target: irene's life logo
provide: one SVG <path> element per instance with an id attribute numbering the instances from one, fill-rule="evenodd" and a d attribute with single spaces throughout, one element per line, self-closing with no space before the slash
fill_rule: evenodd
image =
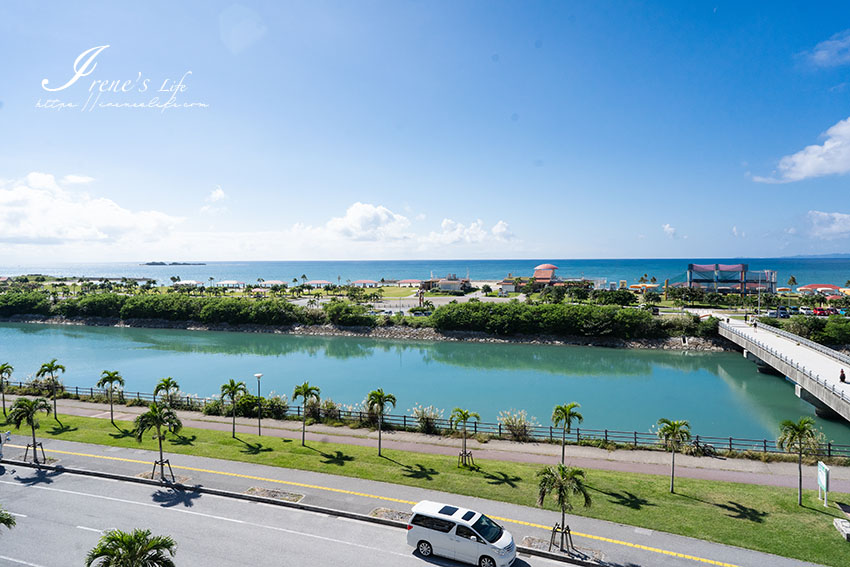
<path id="1" fill-rule="evenodd" d="M 98 67 L 98 56 L 110 46 L 104 45 L 91 48 L 82 52 L 75 60 L 72 67 L 72 73 L 61 86 L 53 87 L 49 85 L 61 82 L 44 78 L 41 82 L 41 88 L 45 91 L 52 93 L 60 92 L 65 93 L 79 92 L 81 86 L 86 88 L 84 95 L 75 100 L 58 98 L 39 99 L 36 103 L 36 108 L 55 110 L 73 109 L 86 112 L 91 112 L 96 109 L 157 109 L 163 112 L 170 109 L 199 108 L 208 108 L 208 104 L 202 102 L 182 100 L 189 90 L 188 80 L 192 74 L 192 70 L 187 70 L 178 78 L 165 78 L 154 83 L 152 78 L 145 75 L 140 71 L 130 78 L 117 79 L 113 77 L 101 78 L 92 75 Z"/>

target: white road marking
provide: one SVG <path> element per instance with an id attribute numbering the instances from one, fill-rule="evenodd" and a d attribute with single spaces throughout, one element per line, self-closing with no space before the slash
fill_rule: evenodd
<path id="1" fill-rule="evenodd" d="M 20 565 L 24 565 L 30 567 L 45 567 L 39 564 L 31 563 L 26 561 L 20 560 L 5 556 L 0 555 L 0 560 L 8 561 Z"/>
<path id="2" fill-rule="evenodd" d="M 28 517 L 27 515 L 11 512 L 10 513 L 11 515 L 17 517 L 23 518 L 27 518 Z"/>
<path id="3" fill-rule="evenodd" d="M 101 530 L 84 526 L 79 526 L 79 525 L 75 527 L 78 529 L 94 532 L 102 535 L 103 531 Z"/>
<path id="4" fill-rule="evenodd" d="M 136 501 L 76 491 L 36 485 L 22 487 L 97 499 L 158 509 L 160 510 L 180 513 L 262 528 L 298 536 L 307 537 L 323 541 L 342 544 L 351 547 L 380 552 L 412 559 L 413 555 L 395 552 L 384 549 L 351 542 L 288 529 L 231 518 L 189 510 L 176 508 L 167 508 L 156 504 Z M 21 486 L 20 482 L 0 481 L 3 484 Z"/>

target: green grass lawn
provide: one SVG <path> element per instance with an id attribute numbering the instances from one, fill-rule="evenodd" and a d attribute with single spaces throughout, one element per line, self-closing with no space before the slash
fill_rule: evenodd
<path id="1" fill-rule="evenodd" d="M 832 525 L 832 518 L 844 516 L 835 506 L 836 502 L 850 504 L 850 496 L 836 493 L 831 495 L 832 505 L 824 509 L 813 490 L 804 492 L 804 507 L 796 506 L 796 491 L 791 489 L 690 479 L 677 479 L 677 494 L 669 494 L 669 477 L 589 470 L 586 478 L 594 501 L 590 509 L 575 508 L 576 514 L 733 545 L 838 567 L 847 565 L 850 544 L 842 541 Z M 387 450 L 380 459 L 375 448 L 329 443 L 310 442 L 305 449 L 296 441 L 242 434 L 238 440 L 231 439 L 230 433 L 186 428 L 179 437 L 170 436 L 164 445 L 169 452 L 240 461 L 341 475 L 433 489 L 530 506 L 535 506 L 536 490 L 535 475 L 540 465 L 480 460 L 478 470 L 458 469 L 455 457 Z M 119 430 L 104 419 L 61 416 L 62 428 L 51 418 L 41 419 L 40 437 L 71 441 L 156 450 L 156 443 L 148 435 L 140 446 L 129 434 L 130 422 L 118 422 Z M 574 530 L 582 532 L 581 523 L 575 523 Z M 547 501 L 546 508 L 555 510 L 554 504 Z"/>
<path id="2" fill-rule="evenodd" d="M 383 298 L 402 298 L 411 297 L 416 292 L 416 288 L 409 287 L 387 286 L 380 287 L 383 291 Z"/>

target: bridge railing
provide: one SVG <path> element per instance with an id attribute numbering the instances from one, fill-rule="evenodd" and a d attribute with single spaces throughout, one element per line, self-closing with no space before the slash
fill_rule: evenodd
<path id="1" fill-rule="evenodd" d="M 593 429 L 574 427 L 566 436 L 566 441 L 571 444 L 604 445 L 612 444 L 647 449 L 664 449 L 664 444 L 655 433 L 606 429 Z M 740 438 L 729 436 L 714 436 L 694 435 L 692 441 L 695 446 L 709 445 L 718 451 L 769 453 L 786 453 L 777 445 L 775 440 Z M 504 423 L 471 421 L 466 425 L 469 436 L 483 435 L 503 439 L 513 439 L 511 431 Z M 559 443 L 563 434 L 562 428 L 543 425 L 530 425 L 525 428 L 525 441 Z M 374 422 L 375 416 L 367 411 L 338 408 L 330 411 L 323 409 L 319 410 L 319 417 L 330 418 L 353 422 Z M 204 398 L 183 394 L 171 396 L 171 400 L 176 409 L 200 411 L 210 402 L 221 402 L 216 398 Z M 385 414 L 383 418 L 385 426 L 407 430 L 422 430 L 419 418 L 411 415 Z M 850 457 L 850 445 L 827 442 L 819 445 L 816 456 L 827 457 Z M 107 397 L 107 389 L 60 385 L 57 392 L 66 392 L 77 397 Z M 115 403 L 125 403 L 135 400 L 149 402 L 153 400 L 153 394 L 119 390 L 114 395 Z M 432 431 L 443 432 L 460 428 L 447 419 L 436 418 L 430 420 Z M 40 390 L 41 394 L 51 395 L 48 387 L 20 382 L 7 382 L 7 386 L 33 391 Z M 301 419 L 304 409 L 301 404 L 286 408 L 286 417 Z M 161 401 L 165 395 L 161 393 L 158 397 Z"/>
<path id="2" fill-rule="evenodd" d="M 849 366 L 850 366 L 850 356 L 847 355 L 825 346 L 782 329 L 766 325 L 764 325 L 759 328 L 773 333 L 806 346 Z"/>
<path id="3" fill-rule="evenodd" d="M 811 370 L 793 360 L 789 357 L 766 344 L 756 339 L 725 323 L 720 322 L 720 327 L 731 333 L 739 336 L 745 340 L 758 346 L 780 360 L 791 366 L 831 392 L 831 393 L 845 402 L 850 404 L 850 397 L 835 385 L 822 378 Z M 820 400 L 826 404 L 828 400 Z M 790 336 L 797 336 L 792 334 Z"/>

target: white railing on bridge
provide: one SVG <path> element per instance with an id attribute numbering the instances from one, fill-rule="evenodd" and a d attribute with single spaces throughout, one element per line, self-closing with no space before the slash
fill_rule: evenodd
<path id="1" fill-rule="evenodd" d="M 765 329 L 776 334 L 797 342 L 832 358 L 846 365 L 850 366 L 850 357 L 833 349 L 779 328 L 768 325 L 761 325 L 759 329 Z"/>
<path id="2" fill-rule="evenodd" d="M 760 341 L 743 333 L 737 329 L 728 324 L 721 322 L 720 327 L 748 341 L 755 344 L 794 368 L 830 391 L 836 396 L 840 397 L 845 402 L 850 403 L 850 398 L 843 391 L 836 389 L 835 385 L 828 382 L 804 366 L 799 364 L 789 357 Z M 797 336 L 790 333 L 786 333 L 793 337 Z"/>

